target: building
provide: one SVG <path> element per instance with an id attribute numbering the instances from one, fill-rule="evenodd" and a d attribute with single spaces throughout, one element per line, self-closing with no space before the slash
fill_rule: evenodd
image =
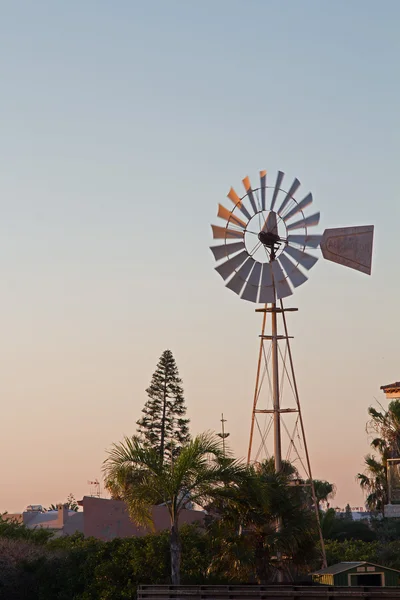
<path id="1" fill-rule="evenodd" d="M 342 562 L 312 573 L 312 577 L 313 581 L 324 585 L 348 587 L 359 586 L 396 587 L 400 585 L 400 571 L 378 565 L 364 561 L 356 562 Z"/>
<path id="2" fill-rule="evenodd" d="M 60 504 L 57 510 L 46 510 L 40 505 L 30 505 L 23 513 L 9 514 L 4 515 L 3 518 L 16 521 L 25 525 L 30 529 L 37 528 L 42 528 L 51 529 L 56 537 L 63 535 L 70 535 L 76 532 L 83 532 L 84 516 L 82 512 L 75 512 Z"/>
<path id="3" fill-rule="evenodd" d="M 369 521 L 371 518 L 371 513 L 362 507 L 351 507 L 351 517 L 353 521 Z M 335 507 L 336 517 L 344 519 L 349 516 L 345 508 Z"/>
<path id="4" fill-rule="evenodd" d="M 393 382 L 395 383 L 385 385 L 380 387 L 380 388 L 385 394 L 387 399 L 400 399 L 400 382 Z"/>
<path id="5" fill-rule="evenodd" d="M 149 533 L 158 532 L 169 529 L 170 525 L 170 519 L 167 505 L 152 506 L 152 514 L 154 525 L 154 529 L 137 525 L 131 520 L 125 503 L 121 501 L 86 496 L 78 503 L 84 510 L 77 512 L 69 510 L 66 506 L 59 505 L 58 510 L 47 511 L 40 505 L 31 505 L 22 513 L 6 515 L 2 518 L 12 519 L 25 525 L 29 528 L 44 528 L 52 530 L 55 536 L 70 535 L 77 532 L 83 533 L 85 537 L 93 537 L 107 542 L 117 537 L 143 536 Z M 184 509 L 180 513 L 179 525 L 196 523 L 203 524 L 205 511 Z"/>
<path id="6" fill-rule="evenodd" d="M 85 537 L 93 537 L 106 541 L 119 537 L 143 536 L 153 532 L 159 532 L 170 528 L 170 519 L 167 506 L 163 505 L 152 507 L 152 514 L 154 525 L 154 529 L 139 526 L 131 520 L 125 503 L 121 501 L 85 496 L 78 504 L 83 507 L 83 530 Z M 179 525 L 197 523 L 202 524 L 204 520 L 205 512 L 198 510 L 189 510 L 183 509 L 180 514 Z"/>

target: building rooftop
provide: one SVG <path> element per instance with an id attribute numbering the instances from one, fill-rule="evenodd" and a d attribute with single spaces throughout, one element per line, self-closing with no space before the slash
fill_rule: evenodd
<path id="1" fill-rule="evenodd" d="M 386 390 L 393 389 L 400 389 L 400 382 L 395 382 L 393 383 L 384 385 L 379 388 L 384 391 Z"/>
<path id="2" fill-rule="evenodd" d="M 52 528 L 57 529 L 64 527 L 64 523 L 60 523 L 59 514 L 57 510 L 52 510 L 50 511 L 42 512 L 38 512 L 32 516 L 28 523 L 30 528 L 35 527 Z M 80 513 L 68 510 L 68 519 L 69 519 Z"/>
<path id="3" fill-rule="evenodd" d="M 336 564 L 312 573 L 314 575 L 320 575 L 331 574 L 333 575 L 347 571 L 360 566 L 369 565 L 377 567 L 382 568 L 400 573 L 398 570 L 387 567 L 382 567 L 379 565 L 365 561 L 350 561 L 348 562 L 341 562 Z"/>
<path id="4" fill-rule="evenodd" d="M 341 562 L 323 569 L 317 571 L 312 574 L 316 574 L 321 575 L 326 574 L 335 574 L 339 573 L 344 572 L 355 567 L 360 566 L 365 564 L 365 561 L 355 561 L 353 562 Z"/>

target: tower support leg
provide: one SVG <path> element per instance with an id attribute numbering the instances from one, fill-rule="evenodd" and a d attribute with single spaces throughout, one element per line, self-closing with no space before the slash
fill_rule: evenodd
<path id="1" fill-rule="evenodd" d="M 281 446 L 281 434 L 280 411 L 279 384 L 278 346 L 278 340 L 276 304 L 275 303 L 271 305 L 272 328 L 272 377 L 273 399 L 274 439 L 274 453 L 275 471 L 280 472 L 282 467 Z"/>
<path id="2" fill-rule="evenodd" d="M 267 305 L 265 305 L 265 310 L 263 314 L 262 328 L 261 332 L 258 362 L 257 370 L 252 413 L 250 432 L 248 451 L 247 460 L 247 464 L 250 464 L 254 434 L 255 418 L 260 387 L 260 374 L 262 361 L 263 357 L 264 347 L 264 341 L 263 337 L 265 333 L 267 310 L 266 312 Z"/>

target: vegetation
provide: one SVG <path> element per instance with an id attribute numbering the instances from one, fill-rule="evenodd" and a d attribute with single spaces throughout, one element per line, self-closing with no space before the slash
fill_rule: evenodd
<path id="1" fill-rule="evenodd" d="M 32 529 L 15 519 L 7 517 L 7 513 L 3 513 L 0 517 L 0 539 L 22 540 L 31 542 L 37 544 L 42 544 L 48 541 L 52 537 L 52 533 L 48 530 L 44 529 Z"/>
<path id="2" fill-rule="evenodd" d="M 378 453 L 378 457 L 372 454 L 365 455 L 365 471 L 357 475 L 360 486 L 367 493 L 366 504 L 369 509 L 373 511 L 383 512 L 383 508 L 388 502 L 388 483 L 387 462 L 389 458 L 400 458 L 400 400 L 393 400 L 389 405 L 387 410 L 378 411 L 373 407 L 369 407 L 368 412 L 370 419 L 367 425 L 367 432 L 374 435 L 370 447 Z"/>
<path id="3" fill-rule="evenodd" d="M 72 493 L 68 495 L 66 502 L 62 503 L 55 504 L 51 504 L 48 509 L 49 510 L 57 510 L 59 504 L 63 504 L 63 506 L 67 507 L 69 510 L 77 512 L 79 509 L 79 507 L 73 494 Z"/>
<path id="4" fill-rule="evenodd" d="M 321 555 L 315 521 L 314 504 L 309 481 L 302 482 L 295 467 L 284 460 L 280 474 L 275 472 L 273 458 L 249 468 L 223 450 L 221 439 L 208 433 L 189 439 L 186 419 L 181 415 L 184 426 L 176 447 L 170 444 L 172 427 L 180 421 L 172 416 L 175 398 L 183 398 L 179 377 L 162 395 L 156 396 L 165 383 L 153 376 L 153 404 L 147 402 L 148 431 L 142 422 L 141 435 L 128 438 L 112 446 L 104 463 L 105 483 L 113 498 L 124 500 L 133 519 L 148 528 L 149 535 L 106 542 L 85 538 L 80 534 L 55 539 L 47 529 L 31 529 L 6 515 L 0 516 L 0 598 L 14 599 L 28 597 L 32 600 L 92 600 L 134 599 L 138 583 L 210 584 L 221 583 L 241 584 L 274 582 L 281 573 L 286 580 L 299 580 L 321 566 Z M 400 519 L 385 519 L 378 514 L 369 521 L 354 521 L 349 504 L 340 515 L 329 505 L 336 491 L 334 484 L 323 480 L 314 480 L 315 495 L 329 564 L 345 561 L 364 560 L 400 569 Z M 379 456 L 366 456 L 366 472 L 357 476 L 361 486 L 367 492 L 367 506 L 379 512 L 387 501 L 387 459 L 400 456 L 400 401 L 395 401 L 383 412 L 370 408 L 368 431 L 375 433 L 371 445 Z M 170 519 L 169 531 L 152 533 L 153 505 L 166 505 Z M 205 509 L 200 525 L 182 525 L 182 512 L 194 504 Z M 66 501 L 73 510 L 78 506 L 71 494 Z M 169 359 L 165 352 L 158 365 L 164 368 Z M 158 410 L 158 415 L 151 421 L 151 407 Z"/>
<path id="5" fill-rule="evenodd" d="M 32 600 L 134 600 L 139 583 L 170 584 L 169 532 L 103 542 L 92 538 L 86 539 L 80 534 L 52 540 L 35 537 L 38 531 L 29 540 L 16 533 L 17 528 L 26 529 L 18 523 L 14 529 L 3 529 L 0 538 L 0 598 L 10 600 L 25 598 Z M 258 581 L 248 556 L 248 547 L 237 547 L 234 564 L 229 568 L 229 556 L 222 553 L 231 538 L 226 538 L 224 530 L 217 530 L 210 525 L 205 531 L 193 526 L 183 526 L 180 531 L 182 547 L 181 580 L 182 584 L 240 584 Z M 325 541 L 329 565 L 344 561 L 365 560 L 400 569 L 400 543 L 397 533 L 393 531 L 389 540 L 381 539 L 379 535 L 375 541 L 368 542 L 357 539 Z M 309 556 L 307 571 L 318 568 L 319 560 Z"/>
<path id="6" fill-rule="evenodd" d="M 125 439 L 122 443 L 114 444 L 104 465 L 106 486 L 112 494 L 116 495 L 125 501 L 131 516 L 138 524 L 152 526 L 152 506 L 162 504 L 167 506 L 170 518 L 171 579 L 173 584 L 180 584 L 181 543 L 179 533 L 179 517 L 189 502 L 204 506 L 224 492 L 223 485 L 235 485 L 243 471 L 243 467 L 236 461 L 225 457 L 220 440 L 209 434 L 203 434 L 196 437 L 183 447 L 174 461 L 164 461 L 158 450 L 147 447 L 134 437 Z"/>
<path id="7" fill-rule="evenodd" d="M 183 392 L 182 384 L 174 357 L 170 350 L 165 350 L 161 356 L 154 373 L 149 387 L 146 391 L 148 399 L 143 409 L 143 417 L 137 421 L 138 427 L 137 431 L 143 443 L 157 451 L 163 460 L 165 458 L 170 459 L 177 456 L 182 445 L 188 443 L 190 439 L 188 425 L 190 420 L 185 418 L 186 410 Z"/>
<path id="8" fill-rule="evenodd" d="M 262 584 L 277 580 L 277 576 L 280 571 L 286 580 L 307 572 L 307 565 L 319 560 L 316 545 L 316 528 L 315 515 L 306 502 L 303 488 L 289 485 L 291 475 L 286 468 L 280 473 L 271 472 L 270 466 L 267 462 L 256 469 L 250 466 L 245 472 L 240 485 L 223 490 L 211 507 L 212 513 L 217 514 L 218 518 L 212 519 L 209 528 L 215 543 L 215 550 L 211 567 L 226 577 L 232 577 L 244 581 Z"/>
<path id="9" fill-rule="evenodd" d="M 331 483 L 327 481 L 323 480 L 313 480 L 315 495 L 317 502 L 318 509 L 321 510 L 322 506 L 324 506 L 329 510 L 329 501 L 335 496 L 336 492 L 336 487 Z"/>

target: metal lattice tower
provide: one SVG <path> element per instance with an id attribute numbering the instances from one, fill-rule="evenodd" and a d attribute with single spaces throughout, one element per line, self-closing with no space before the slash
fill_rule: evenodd
<path id="1" fill-rule="evenodd" d="M 263 305 L 256 311 L 263 313 L 256 381 L 253 403 L 248 453 L 248 463 L 273 455 L 276 473 L 282 470 L 282 460 L 288 460 L 304 473 L 305 480 L 309 480 L 319 523 L 310 463 L 285 313 L 298 309 L 284 308 L 283 299 L 293 295 L 294 289 L 307 281 L 307 273 L 317 262 L 316 250 L 320 248 L 324 258 L 367 274 L 371 274 L 373 226 L 326 229 L 322 235 L 310 235 L 309 230 L 319 224 L 320 213 L 306 214 L 314 200 L 310 192 L 300 200 L 295 199 L 301 183 L 296 177 L 287 190 L 283 188 L 284 172 L 278 171 L 274 186 L 267 186 L 267 171 L 260 171 L 260 187 L 252 188 L 249 177 L 243 179 L 245 193 L 241 198 L 232 187 L 227 196 L 234 205 L 231 211 L 219 204 L 218 217 L 225 221 L 225 227 L 212 225 L 213 237 L 223 243 L 210 247 L 217 262 L 216 270 L 226 282 L 226 287 L 245 300 Z M 260 442 L 254 453 L 256 435 Z M 283 454 L 282 442 L 285 437 L 287 441 Z M 324 543 L 319 526 L 322 548 Z M 286 423 L 291 418 L 292 424 Z"/>

